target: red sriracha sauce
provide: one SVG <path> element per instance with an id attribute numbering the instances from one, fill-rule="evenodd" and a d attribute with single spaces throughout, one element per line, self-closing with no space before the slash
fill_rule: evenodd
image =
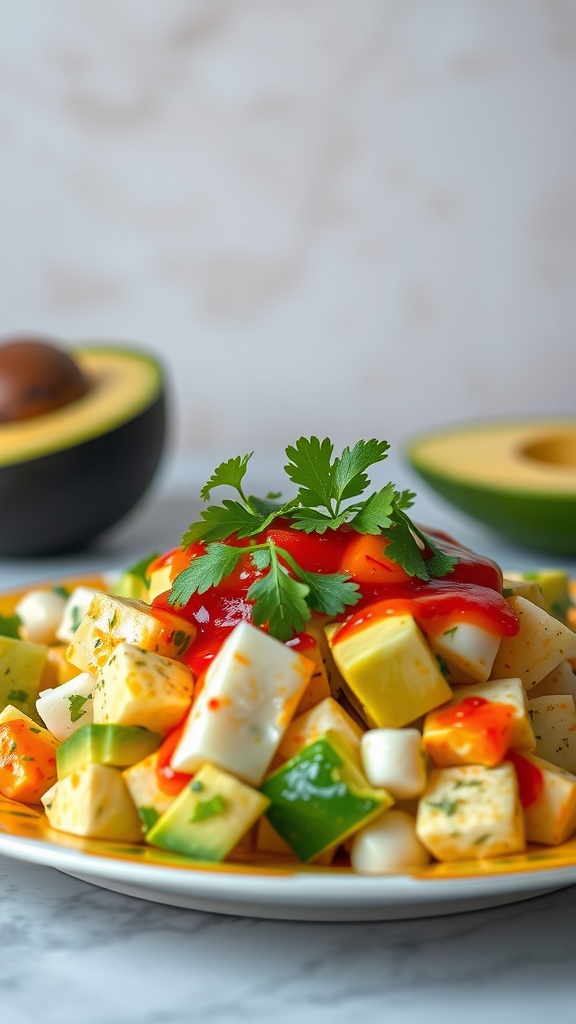
<path id="1" fill-rule="evenodd" d="M 461 622 L 473 623 L 498 636 L 514 636 L 518 631 L 518 622 L 511 608 L 501 595 L 502 573 L 491 559 L 477 555 L 439 531 L 425 529 L 442 551 L 457 558 L 453 571 L 446 577 L 425 582 L 408 576 L 404 569 L 386 556 L 387 538 L 357 533 L 347 524 L 335 531 L 329 530 L 324 534 L 308 534 L 292 528 L 289 519 L 279 519 L 264 533 L 252 539 L 259 544 L 268 538 L 294 558 L 305 571 L 326 573 L 345 572 L 359 588 L 361 600 L 341 615 L 342 626 L 333 639 L 336 643 L 352 630 L 360 628 L 380 616 L 410 613 L 424 632 L 433 637 Z M 240 621 L 251 621 L 251 604 L 247 596 L 250 586 L 265 573 L 256 569 L 247 550 L 247 557 L 240 559 L 233 573 L 218 586 L 200 595 L 195 593 L 185 607 L 177 608 L 168 603 L 168 592 L 153 599 L 153 608 L 177 613 L 196 626 L 197 634 L 185 658 L 196 675 L 204 672 L 225 638 Z M 174 549 L 153 564 L 173 565 L 172 578 L 195 558 L 205 553 L 204 544 L 195 544 L 186 550 Z M 251 541 L 231 537 L 228 542 L 249 548 Z"/>
<path id="2" fill-rule="evenodd" d="M 511 762 L 515 769 L 517 775 L 519 788 L 520 800 L 524 808 L 528 808 L 537 802 L 542 792 L 544 784 L 544 777 L 542 771 L 528 759 L 516 751 L 509 750 L 506 754 L 506 760 Z"/>

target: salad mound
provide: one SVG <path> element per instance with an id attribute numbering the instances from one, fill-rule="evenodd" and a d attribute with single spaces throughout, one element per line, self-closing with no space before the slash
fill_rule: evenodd
<path id="1" fill-rule="evenodd" d="M 259 498 L 244 493 L 250 455 L 220 464 L 200 494 L 207 502 L 216 488 L 231 488 L 234 496 L 207 507 L 171 551 L 146 556 L 113 583 L 31 589 L 0 622 L 0 794 L 30 805 L 42 804 L 50 827 L 80 836 L 161 847 L 201 862 L 245 860 L 349 866 L 363 875 L 407 872 L 431 861 L 474 860 L 524 852 L 530 843 L 561 845 L 576 831 L 576 621 L 566 572 L 502 573 L 500 567 L 441 532 L 414 523 L 408 513 L 415 496 L 390 484 L 372 491 L 368 470 L 386 458 L 387 442 L 362 440 L 336 457 L 329 439 L 301 438 L 287 450 L 286 472 L 297 493 L 285 501 L 278 493 Z"/>

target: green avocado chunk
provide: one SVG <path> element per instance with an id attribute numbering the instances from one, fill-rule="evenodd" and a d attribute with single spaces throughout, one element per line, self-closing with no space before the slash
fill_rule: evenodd
<path id="1" fill-rule="evenodd" d="M 42 688 L 42 678 L 47 658 L 48 649 L 45 645 L 27 642 L 10 636 L 0 635 L 0 712 L 8 705 L 12 705 L 39 724 L 44 725 L 36 710 L 36 701 Z"/>
<path id="2" fill-rule="evenodd" d="M 127 726 L 115 724 L 95 724 L 91 723 L 83 726 L 62 742 L 57 751 L 57 771 L 58 780 L 88 764 L 94 763 L 117 767 L 125 767 L 136 763 L 155 751 L 162 741 L 162 737 L 158 734 L 137 726 Z"/>
<path id="3" fill-rule="evenodd" d="M 371 787 L 360 770 L 355 753 L 345 739 L 330 729 L 322 738 L 310 744 L 268 777 L 260 788 L 272 803 L 265 814 L 272 825 L 302 861 L 309 861 L 328 848 L 342 842 L 350 835 L 392 804 L 393 800 L 385 790 L 376 790 Z"/>

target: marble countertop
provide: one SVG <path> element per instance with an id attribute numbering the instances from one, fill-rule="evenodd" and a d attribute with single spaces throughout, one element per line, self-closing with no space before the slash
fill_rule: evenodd
<path id="1" fill-rule="evenodd" d="M 0 862 L 0 926 L 4 949 L 0 962 L 1 1019 L 19 1024 L 42 1020 L 43 1024 L 172 1024 L 195 1021 L 222 1024 L 239 1021 L 273 1022 L 316 1021 L 343 1024 L 352 1020 L 455 1024 L 465 1019 L 470 1024 L 511 1018 L 536 1023 L 552 1007 L 557 1015 L 573 1012 L 573 981 L 576 940 L 571 909 L 576 913 L 576 886 L 498 908 L 431 918 L 371 923 L 301 923 L 226 916 L 179 909 L 109 892 L 47 868 L 1 857 Z M 130 518 L 91 552 L 63 559 L 0 561 L 0 588 L 70 572 L 117 567 L 148 551 L 171 546 L 197 513 L 193 497 L 215 461 L 183 459 L 166 464 L 152 492 Z M 508 568 L 535 565 L 535 554 L 505 544 L 426 495 L 416 504 L 417 519 L 450 529 L 464 541 L 492 555 Z M 416 483 L 402 467 L 389 467 L 391 476 L 404 486 Z"/>

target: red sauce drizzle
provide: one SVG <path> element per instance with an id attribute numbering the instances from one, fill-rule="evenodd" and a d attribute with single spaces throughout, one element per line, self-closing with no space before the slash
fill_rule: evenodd
<path id="1" fill-rule="evenodd" d="M 518 779 L 520 800 L 524 808 L 528 808 L 538 801 L 544 785 L 544 776 L 540 769 L 535 765 L 516 751 L 509 750 L 506 754 L 506 760 L 511 762 L 514 766 Z"/>
<path id="2" fill-rule="evenodd" d="M 169 733 L 159 748 L 157 766 L 157 781 L 159 789 L 168 795 L 177 796 L 190 780 L 192 776 L 188 774 L 175 771 L 170 764 L 172 756 L 180 740 L 184 727 L 184 723 Z"/>
<path id="3" fill-rule="evenodd" d="M 370 555 L 359 561 L 357 552 L 363 538 L 348 526 L 323 534 L 308 534 L 292 529 L 288 520 L 277 520 L 267 533 L 253 539 L 259 544 L 269 537 L 295 559 L 305 571 L 329 573 L 347 571 L 347 551 L 354 551 L 353 565 L 363 567 L 360 577 L 350 570 L 351 578 L 357 582 L 362 596 L 360 602 L 341 616 L 343 624 L 335 637 L 336 641 L 379 617 L 410 612 L 424 632 L 433 637 L 460 622 L 474 623 L 498 636 L 512 636 L 518 632 L 518 622 L 509 605 L 501 595 L 502 575 L 496 563 L 463 547 L 446 534 L 423 528 L 443 551 L 458 558 L 455 567 L 447 577 L 426 582 L 411 578 L 385 555 L 387 540 L 382 537 L 382 561 L 378 563 L 378 582 L 370 582 Z M 251 602 L 246 598 L 249 587 L 264 573 L 255 569 L 248 553 L 246 559 L 241 559 L 232 575 L 219 586 L 201 595 L 195 594 L 184 608 L 175 608 L 167 602 L 168 593 L 160 595 L 152 602 L 155 609 L 174 612 L 196 625 L 197 635 L 187 654 L 188 663 L 196 675 L 203 673 L 226 637 L 240 621 L 251 621 Z M 195 544 L 185 551 L 174 549 L 155 561 L 154 566 L 172 565 L 179 572 L 206 549 L 202 544 Z M 230 538 L 229 543 L 249 546 L 250 541 Z M 386 577 L 386 562 L 395 582 L 382 582 Z M 292 645 L 297 639 L 303 652 L 307 641 L 294 638 Z"/>

